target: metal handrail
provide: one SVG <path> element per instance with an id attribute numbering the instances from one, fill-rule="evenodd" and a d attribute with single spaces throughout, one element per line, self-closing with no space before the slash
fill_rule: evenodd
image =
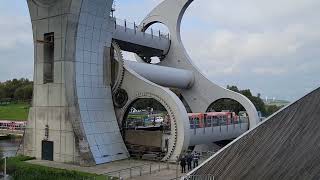
<path id="1" fill-rule="evenodd" d="M 212 175 L 208 174 L 209 175 L 189 175 L 181 177 L 182 180 L 213 180 L 216 178 Z"/>
<path id="2" fill-rule="evenodd" d="M 129 22 L 125 19 L 120 19 L 113 17 L 111 17 L 114 22 L 114 27 L 116 30 L 117 26 L 117 25 L 125 28 L 125 31 L 127 31 L 127 29 L 131 29 L 134 30 L 135 34 L 141 29 L 144 29 L 144 27 L 139 26 L 134 22 Z M 150 35 L 153 37 L 158 37 L 160 39 L 162 38 L 170 40 L 170 35 L 169 33 L 167 34 L 162 33 L 161 30 L 156 30 L 152 28 L 151 28 L 144 31 L 139 31 Z"/>
<path id="3" fill-rule="evenodd" d="M 142 172 L 143 167 L 148 166 L 149 166 L 149 172 L 151 175 L 152 171 L 152 165 L 158 165 L 158 169 L 156 170 L 161 171 L 161 163 L 163 162 L 159 162 L 157 163 L 147 163 L 140 165 L 134 166 L 127 168 L 122 169 L 109 172 L 108 172 L 103 175 L 107 175 L 111 176 L 113 174 L 117 174 L 119 179 L 121 179 L 121 173 L 127 171 L 129 171 L 129 177 L 132 178 L 132 170 L 137 169 L 141 170 L 139 171 L 139 175 L 142 176 L 143 173 Z M 167 163 L 167 168 L 169 168 L 168 161 Z"/>

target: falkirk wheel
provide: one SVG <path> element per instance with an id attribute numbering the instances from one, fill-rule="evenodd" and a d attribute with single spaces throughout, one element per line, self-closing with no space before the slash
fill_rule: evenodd
<path id="1" fill-rule="evenodd" d="M 215 137 L 224 138 L 234 138 L 230 130 L 217 135 L 214 130 L 200 131 L 190 130 L 190 124 L 187 111 L 183 103 L 187 103 L 192 112 L 205 112 L 212 103 L 220 99 L 226 98 L 236 100 L 245 108 L 249 117 L 246 130 L 255 126 L 258 122 L 258 114 L 254 106 L 246 97 L 221 87 L 208 80 L 194 64 L 188 55 L 182 43 L 180 33 L 180 26 L 183 14 L 193 0 L 165 0 L 152 10 L 140 24 L 120 23 L 111 15 L 113 0 L 27 0 L 32 22 L 35 58 L 34 63 L 34 94 L 23 142 L 20 148 L 20 153 L 42 159 L 88 166 L 129 158 L 130 154 L 125 143 L 122 130 L 124 119 L 130 105 L 140 98 L 152 98 L 160 102 L 167 111 L 170 118 L 170 131 L 167 135 L 167 148 L 162 157 L 162 161 L 175 161 L 179 155 L 190 146 L 200 143 L 214 142 Z M 155 23 L 161 23 L 168 27 L 171 36 L 165 36 L 156 32 L 146 33 L 146 29 Z M 137 62 L 124 61 L 121 50 L 135 53 Z M 156 64 L 150 64 L 150 57 L 160 57 L 160 62 Z M 172 89 L 183 97 L 183 102 Z"/>

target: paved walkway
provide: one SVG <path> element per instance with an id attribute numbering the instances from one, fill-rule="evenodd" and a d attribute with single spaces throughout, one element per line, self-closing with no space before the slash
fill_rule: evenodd
<path id="1" fill-rule="evenodd" d="M 169 164 L 161 162 L 157 162 L 137 160 L 123 160 L 99 165 L 92 167 L 83 167 L 71 164 L 67 164 L 49 161 L 39 160 L 31 160 L 26 162 L 40 165 L 44 166 L 62 169 L 72 170 L 86 172 L 90 173 L 99 174 L 99 175 L 103 174 L 116 177 L 121 177 L 125 179 L 127 179 L 131 177 L 148 175 L 155 173 L 160 171 L 161 172 L 165 170 L 169 172 L 168 169 L 168 165 L 170 170 L 174 172 L 175 172 L 176 166 L 175 164 Z M 121 171 L 119 175 L 119 173 L 120 169 Z"/>
<path id="2" fill-rule="evenodd" d="M 81 167 L 76 165 L 60 163 L 56 162 L 40 160 L 29 160 L 28 163 L 41 165 L 44 166 L 62 169 L 72 170 L 85 172 L 102 175 L 106 175 L 114 177 L 120 177 L 124 179 L 143 180 L 172 180 L 177 177 L 181 177 L 185 174 L 181 174 L 180 165 L 167 163 L 141 160 L 122 160 L 109 163 L 105 164 L 98 165 L 93 167 Z M 202 158 L 199 163 L 205 159 L 206 158 Z"/>
<path id="3" fill-rule="evenodd" d="M 154 173 L 150 175 L 151 174 L 146 174 L 142 176 L 137 176 L 130 179 L 133 180 L 172 180 L 177 178 L 175 177 L 180 177 L 186 174 L 179 173 L 181 172 L 180 171 L 179 169 L 178 175 L 176 171 L 177 170 L 171 169 L 169 170 L 163 170 L 159 172 L 154 172 Z M 177 179 L 180 180 L 180 178 Z"/>

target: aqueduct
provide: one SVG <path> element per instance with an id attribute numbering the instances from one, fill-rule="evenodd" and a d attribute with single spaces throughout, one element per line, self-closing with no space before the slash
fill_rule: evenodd
<path id="1" fill-rule="evenodd" d="M 191 145 L 195 145 L 201 138 L 205 142 L 234 138 L 256 125 L 259 121 L 257 112 L 254 106 L 246 97 L 216 85 L 204 76 L 189 57 L 181 41 L 180 24 L 184 13 L 193 0 L 166 0 L 153 9 L 139 25 L 120 24 L 118 20 L 111 16 L 113 0 L 27 0 L 31 17 L 33 30 L 35 58 L 34 65 L 34 94 L 23 144 L 22 153 L 39 158 L 63 162 L 78 163 L 82 165 L 94 165 L 127 158 L 130 156 L 122 136 L 122 124 L 125 113 L 132 102 L 139 98 L 153 98 L 162 104 L 167 111 L 171 121 L 168 137 L 168 147 L 162 160 L 176 160 L 177 156 Z M 191 130 L 186 108 L 172 88 L 182 95 L 192 112 L 205 112 L 212 103 L 219 99 L 228 98 L 238 101 L 246 110 L 249 116 L 249 122 L 242 126 L 233 126 L 233 130 L 226 131 L 229 125 L 224 125 L 218 132 L 212 125 L 201 130 Z M 161 23 L 168 27 L 170 35 L 166 36 L 156 32 L 148 34 L 144 31 L 155 22 Z M 124 60 L 121 51 L 127 51 L 135 53 L 137 62 L 131 62 Z M 159 57 L 161 61 L 157 64 L 150 64 L 150 57 Z"/>

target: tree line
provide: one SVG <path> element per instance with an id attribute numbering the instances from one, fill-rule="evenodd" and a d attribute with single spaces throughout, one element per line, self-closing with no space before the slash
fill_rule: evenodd
<path id="1" fill-rule="evenodd" d="M 29 101 L 32 99 L 33 89 L 33 82 L 28 79 L 24 78 L 20 78 L 22 79 L 16 79 L 8 80 L 4 82 L 0 82 L 0 101 Z"/>
<path id="2" fill-rule="evenodd" d="M 263 101 L 261 97 L 261 95 L 259 92 L 256 97 L 252 94 L 250 89 L 239 90 L 237 86 L 229 86 L 228 84 L 227 89 L 239 93 L 247 97 L 254 105 L 256 107 L 257 111 L 260 111 L 262 116 L 267 117 L 274 113 L 280 109 L 282 108 L 282 106 L 270 105 L 266 105 Z M 228 99 L 222 99 L 213 103 L 209 108 L 209 110 L 212 109 L 216 111 L 228 110 L 232 110 L 237 113 L 240 111 L 245 111 L 244 107 L 239 103 L 236 101 Z"/>

